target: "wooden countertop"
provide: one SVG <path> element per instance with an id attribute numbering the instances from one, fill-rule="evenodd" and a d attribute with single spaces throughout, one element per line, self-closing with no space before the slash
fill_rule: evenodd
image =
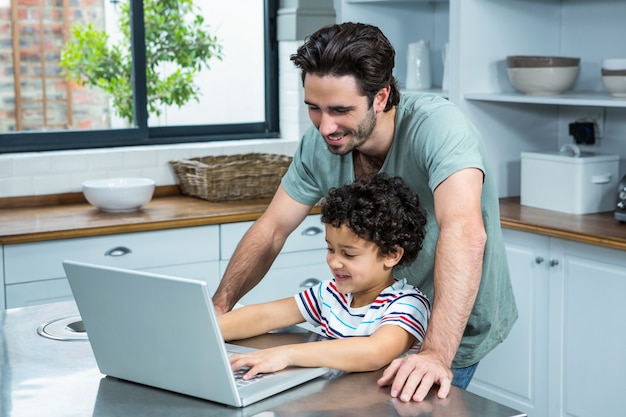
<path id="1" fill-rule="evenodd" d="M 154 198 L 139 211 L 128 213 L 105 213 L 88 204 L 81 193 L 52 196 L 0 199 L 0 244 L 9 244 L 104 235 L 122 233 L 157 230 L 255 220 L 262 214 L 269 203 L 269 199 L 222 202 L 211 202 L 192 197 L 180 195 L 177 187 L 159 187 L 155 192 Z"/>
<path id="2" fill-rule="evenodd" d="M 529 207 L 521 206 L 519 197 L 500 199 L 501 221 L 502 227 L 517 230 L 576 241 L 615 249 L 626 250 L 626 224 L 618 222 L 614 217 L 614 213 L 610 212 L 582 215 L 574 215 Z"/>
<path id="3" fill-rule="evenodd" d="M 179 194 L 178 187 L 158 187 L 151 202 L 138 211 L 130 213 L 104 213 L 88 204 L 80 193 L 51 196 L 0 199 L 0 244 L 9 244 L 135 232 L 256 220 L 264 211 L 270 199 L 221 202 L 211 202 Z M 501 221 L 502 227 L 617 249 L 626 250 L 626 225 L 615 220 L 612 212 L 584 215 L 573 215 L 521 206 L 517 197 L 501 199 Z M 311 213 L 318 213 L 320 209 L 314 208 Z"/>

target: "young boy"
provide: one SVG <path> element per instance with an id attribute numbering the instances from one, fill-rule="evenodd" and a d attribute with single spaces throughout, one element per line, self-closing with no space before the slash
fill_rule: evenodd
<path id="1" fill-rule="evenodd" d="M 334 277 L 291 297 L 267 303 L 245 306 L 220 316 L 220 327 L 226 341 L 242 339 L 307 321 L 319 327 L 328 340 L 274 347 L 247 354 L 237 354 L 230 357 L 233 370 L 246 366 L 250 368 L 243 378 L 248 379 L 259 373 L 275 372 L 289 366 L 315 367 L 320 366 L 346 371 L 368 371 L 380 369 L 413 346 L 422 342 L 430 313 L 430 302 L 422 292 L 407 283 L 405 279 L 394 279 L 393 274 L 394 267 L 411 263 L 416 259 L 424 238 L 426 218 L 419 206 L 419 197 L 409 189 L 401 178 L 378 174 L 368 181 L 359 181 L 331 190 L 329 196 L 322 201 L 321 218 L 324 223 L 328 248 L 327 261 Z"/>

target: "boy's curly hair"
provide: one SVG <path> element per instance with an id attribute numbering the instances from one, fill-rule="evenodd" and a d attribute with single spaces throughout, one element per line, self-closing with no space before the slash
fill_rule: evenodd
<path id="1" fill-rule="evenodd" d="M 405 183 L 401 177 L 391 177 L 384 173 L 380 173 L 369 180 L 363 181 L 356 181 L 338 188 L 331 189 L 329 195 L 322 201 L 321 212 L 321 222 L 338 228 L 344 223 L 358 236 L 375 243 L 383 255 L 396 251 L 395 244 L 404 249 L 404 254 L 397 266 L 413 263 L 421 249 L 425 234 L 426 217 L 419 205 L 419 197 Z"/>

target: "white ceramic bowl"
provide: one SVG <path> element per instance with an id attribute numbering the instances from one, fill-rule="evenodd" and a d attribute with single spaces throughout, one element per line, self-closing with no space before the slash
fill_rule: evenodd
<path id="1" fill-rule="evenodd" d="M 602 82 L 607 91 L 614 97 L 622 98 L 626 98 L 626 74 L 624 75 L 602 75 Z"/>
<path id="2" fill-rule="evenodd" d="M 108 212 L 129 212 L 137 210 L 151 200 L 155 186 L 155 181 L 147 178 L 113 178 L 107 179 L 86 180 L 82 184 L 82 190 L 84 195 L 88 202 L 103 211 Z"/>
<path id="3" fill-rule="evenodd" d="M 515 89 L 527 95 L 559 95 L 571 88 L 577 79 L 580 71 L 580 66 L 570 66 L 566 67 L 512 67 L 507 68 L 507 73 L 512 84 Z"/>
<path id="4" fill-rule="evenodd" d="M 609 59 L 604 59 L 602 62 L 602 69 L 609 70 L 626 70 L 626 58 L 607 58 Z"/>
<path id="5" fill-rule="evenodd" d="M 511 68 L 518 67 L 532 68 L 543 67 L 565 67 L 580 66 L 580 57 L 546 56 L 524 55 L 512 55 L 507 57 L 506 60 L 507 67 Z"/>

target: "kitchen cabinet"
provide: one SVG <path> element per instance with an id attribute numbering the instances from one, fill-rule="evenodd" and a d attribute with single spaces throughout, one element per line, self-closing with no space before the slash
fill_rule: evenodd
<path id="1" fill-rule="evenodd" d="M 0 246 L 0 310 L 4 310 L 5 308 L 5 292 L 4 287 L 5 289 L 4 282 L 4 262 L 3 258 L 4 246 Z"/>
<path id="2" fill-rule="evenodd" d="M 291 296 L 306 288 L 332 276 L 326 263 L 326 247 L 324 228 L 319 215 L 310 215 L 296 229 L 289 237 L 271 268 L 261 282 L 240 300 L 242 304 L 253 304 Z M 221 225 L 221 274 L 223 274 L 234 250 L 241 239 L 253 222 L 243 222 Z"/>
<path id="3" fill-rule="evenodd" d="M 62 261 L 67 259 L 131 269 L 141 269 L 159 273 L 173 273 L 182 276 L 213 281 L 219 281 L 219 226 L 201 226 L 185 228 L 81 238 L 7 245 L 4 246 L 4 275 L 6 308 L 17 307 L 73 299 L 62 266 Z"/>
<path id="4" fill-rule="evenodd" d="M 433 92 L 445 95 L 441 90 L 443 75 L 442 46 L 449 40 L 449 17 L 450 3 L 446 0 L 343 0 L 336 6 L 338 19 L 345 22 L 350 21 L 374 24 L 380 28 L 396 49 L 396 60 L 394 74 L 398 80 L 399 86 L 403 91 L 405 86 L 407 69 L 407 50 L 409 43 L 424 39 L 430 43 L 430 58 L 432 73 Z"/>
<path id="5" fill-rule="evenodd" d="M 519 312 L 519 318 L 506 339 L 480 362 L 469 389 L 474 392 L 493 398 L 498 398 L 509 404 L 517 404 L 519 409 L 528 413 L 530 417 L 546 416 L 548 389 L 548 338 L 549 278 L 549 238 L 537 235 L 504 229 L 503 231 L 512 283 Z"/>
<path id="6" fill-rule="evenodd" d="M 449 41 L 448 98 L 462 108 L 483 135 L 500 197 L 520 196 L 521 151 L 557 151 L 562 145 L 574 142 L 569 133 L 569 123 L 595 116 L 602 135 L 594 145 L 583 146 L 584 151 L 622 155 L 621 173 L 626 172 L 626 100 L 612 98 L 601 84 L 601 59 L 624 56 L 624 47 L 614 39 L 626 39 L 626 27 L 623 23 L 626 15 L 626 2 L 615 0 L 460 0 L 438 1 L 403 0 L 342 0 L 336 2 L 340 21 L 359 21 L 378 25 L 388 37 L 397 51 L 394 73 L 402 88 L 406 75 L 406 51 L 408 43 L 421 39 L 430 41 L 434 85 L 440 85 L 442 76 L 441 47 Z M 573 90 L 559 96 L 528 96 L 516 92 L 508 80 L 505 62 L 507 55 L 577 56 L 581 58 L 581 72 Z"/>
<path id="7" fill-rule="evenodd" d="M 469 390 L 478 394 L 528 412 L 529 417 L 558 416 L 584 417 L 618 415 L 621 408 L 622 381 L 626 368 L 626 325 L 623 320 L 624 313 L 623 298 L 626 293 L 626 255 L 621 251 L 528 233 L 503 229 L 513 284 L 520 313 L 520 317 L 508 338 L 481 362 Z"/>
<path id="8" fill-rule="evenodd" d="M 5 245 L 4 254 L 0 259 L 5 264 L 0 273 L 4 273 L 3 300 L 8 308 L 71 300 L 72 294 L 62 266 L 62 261 L 67 259 L 131 269 L 139 269 L 162 274 L 206 280 L 210 292 L 215 291 L 227 264 L 237 244 L 252 222 L 235 223 L 113 235 Z M 331 276 L 325 261 L 326 249 L 323 226 L 318 215 L 311 215 L 292 233 L 264 280 L 240 301 L 245 304 L 261 302 L 288 296 Z"/>
<path id="9" fill-rule="evenodd" d="M 569 123 L 595 116 L 602 135 L 594 145 L 580 146 L 586 151 L 626 156 L 626 100 L 617 100 L 611 97 L 601 84 L 601 59 L 624 55 L 624 48 L 610 40 L 626 38 L 626 27 L 623 23 L 626 12 L 626 2 L 611 0 L 523 0 L 494 2 L 489 0 L 450 0 L 451 25 L 452 67 L 451 97 L 473 121 L 484 136 L 495 177 L 498 178 L 499 197 L 520 196 L 520 153 L 526 151 L 557 151 L 562 145 L 574 143 L 569 133 Z M 516 92 L 508 80 L 505 60 L 508 55 L 572 56 L 581 58 L 581 70 L 577 82 L 571 90 L 559 96 L 528 96 Z"/>

